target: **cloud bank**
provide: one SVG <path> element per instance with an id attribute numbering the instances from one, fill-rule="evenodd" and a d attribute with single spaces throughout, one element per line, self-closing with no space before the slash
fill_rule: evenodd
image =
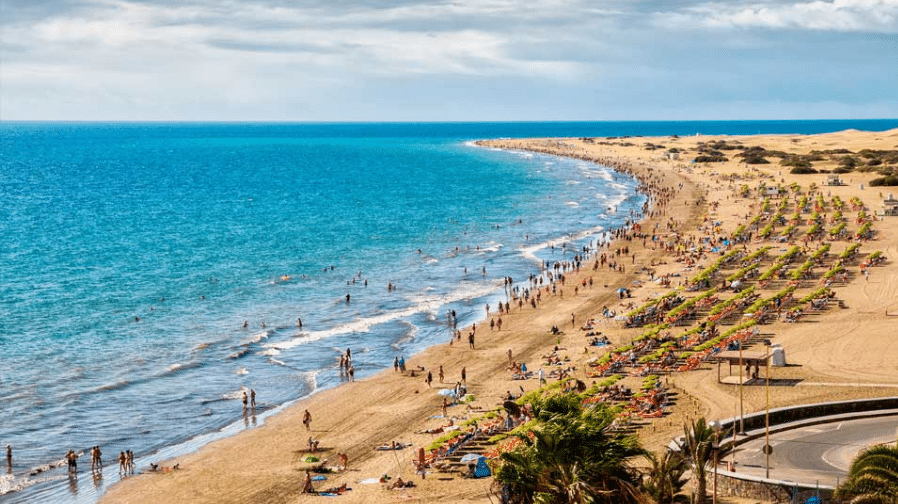
<path id="1" fill-rule="evenodd" d="M 892 53 L 898 32 L 898 0 L 853 0 L 749 3 L 676 1 L 658 2 L 475 0 L 368 1 L 190 0 L 176 4 L 154 0 L 6 0 L 2 22 L 2 72 L 0 76 L 0 119 L 263 119 L 286 120 L 597 119 L 714 117 L 713 110 L 733 110 L 723 104 L 795 102 L 791 86 L 802 86 L 812 116 L 853 109 L 865 117 L 878 108 L 895 116 L 895 84 L 876 76 L 854 90 L 833 82 L 833 76 L 866 72 L 875 61 L 882 73 L 897 70 Z M 810 68 L 801 82 L 787 74 L 796 59 Z M 761 105 L 756 111 L 790 110 L 786 107 Z"/>

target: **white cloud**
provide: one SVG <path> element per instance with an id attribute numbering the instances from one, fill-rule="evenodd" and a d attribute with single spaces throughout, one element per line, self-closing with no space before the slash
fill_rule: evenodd
<path id="1" fill-rule="evenodd" d="M 448 107 L 434 96 L 450 96 L 460 103 L 477 101 L 479 117 L 499 119 L 537 106 L 542 110 L 572 110 L 582 119 L 606 110 L 657 109 L 657 105 L 688 96 L 690 101 L 727 99 L 747 71 L 756 79 L 768 69 L 794 64 L 773 61 L 784 43 L 799 45 L 815 37 L 799 30 L 897 32 L 898 0 L 752 0 L 733 4 L 724 0 L 619 1 L 615 0 L 260 0 L 46 0 L 46 8 L 0 18 L 3 29 L 1 111 L 6 118 L 110 119 L 277 118 L 336 120 L 349 118 L 382 119 L 407 117 L 406 109 L 435 120 L 467 108 L 461 104 Z M 865 70 L 862 55 L 890 54 L 889 37 L 870 37 L 831 47 L 828 52 L 803 51 L 808 66 L 849 73 Z M 779 80 L 761 81 L 749 99 L 783 94 Z M 722 29 L 742 28 L 747 37 L 694 37 L 696 31 L 718 33 Z M 714 59 L 723 52 L 735 59 L 723 68 Z M 816 87 L 829 90 L 833 79 L 820 75 Z M 857 96 L 871 93 L 861 88 Z"/>
<path id="2" fill-rule="evenodd" d="M 898 0 L 840 0 L 826 1 L 819 0 L 810 2 L 737 4 L 720 2 L 712 2 L 686 8 L 676 13 L 656 14 L 656 21 L 664 23 L 673 23 L 681 25 L 695 25 L 718 28 L 722 27 L 783 29 L 850 32 L 898 33 Z"/>
<path id="3" fill-rule="evenodd" d="M 6 28 L 10 38 L 27 48 L 28 62 L 53 60 L 63 56 L 68 63 L 83 62 L 87 71 L 105 60 L 127 58 L 131 67 L 167 65 L 169 53 L 180 47 L 183 58 L 215 61 L 224 51 L 235 60 L 256 64 L 314 65 L 318 68 L 329 67 L 363 73 L 401 72 L 411 74 L 541 74 L 558 77 L 575 72 L 576 64 L 566 61 L 527 61 L 514 56 L 510 44 L 527 42 L 528 34 L 509 29 L 468 28 L 463 21 L 450 28 L 431 30 L 427 21 L 474 17 L 479 13 L 474 3 L 426 4 L 380 9 L 355 9 L 344 12 L 298 7 L 272 6 L 234 2 L 211 8 L 197 5 L 173 6 L 112 0 L 98 9 Z M 509 15 L 520 10 L 515 2 L 499 0 L 482 5 L 486 15 Z M 8 77 L 15 78 L 15 57 L 6 69 Z M 393 29 L 390 23 L 411 23 L 414 28 Z"/>

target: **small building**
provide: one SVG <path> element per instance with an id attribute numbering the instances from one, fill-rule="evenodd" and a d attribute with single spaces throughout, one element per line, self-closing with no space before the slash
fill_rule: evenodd
<path id="1" fill-rule="evenodd" d="M 758 190 L 761 197 L 779 197 L 780 193 L 780 188 L 775 186 L 759 185 Z"/>
<path id="2" fill-rule="evenodd" d="M 838 174 L 829 174 L 825 180 L 824 185 L 829 186 L 840 186 L 845 185 L 844 181 L 840 178 Z"/>
<path id="3" fill-rule="evenodd" d="M 898 200 L 894 199 L 891 193 L 888 198 L 883 200 L 883 215 L 888 216 L 898 216 Z"/>
<path id="4" fill-rule="evenodd" d="M 666 155 L 668 159 L 673 160 L 678 160 L 679 158 L 679 152 L 667 152 Z"/>
<path id="5" fill-rule="evenodd" d="M 728 350 L 717 353 L 714 357 L 718 364 L 718 383 L 737 384 L 741 381 L 745 383 L 758 378 L 757 371 L 759 367 L 766 367 L 771 364 L 770 359 L 773 356 L 769 350 L 761 351 L 748 351 Z M 728 373 L 726 377 L 721 377 L 721 363 L 728 363 Z M 734 364 L 737 366 L 737 371 L 742 371 L 741 366 L 746 366 L 745 373 L 733 373 L 732 368 Z"/>

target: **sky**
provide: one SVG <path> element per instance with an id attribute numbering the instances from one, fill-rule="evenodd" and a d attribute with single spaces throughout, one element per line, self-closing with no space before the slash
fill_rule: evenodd
<path id="1" fill-rule="evenodd" d="M 643 1 L 569 0 L 230 0 L 0 0 L 0 120 L 239 121 L 428 121 L 838 119 L 898 118 L 898 0 Z"/>

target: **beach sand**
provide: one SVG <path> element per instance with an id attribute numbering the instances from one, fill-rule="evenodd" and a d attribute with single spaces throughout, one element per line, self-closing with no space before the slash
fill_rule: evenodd
<path id="1" fill-rule="evenodd" d="M 588 383 L 586 361 L 604 354 L 602 347 L 586 347 L 583 331 L 570 327 L 573 313 L 576 328 L 589 318 L 601 319 L 599 327 L 615 345 L 627 344 L 643 330 L 623 328 L 621 323 L 599 317 L 603 306 L 626 312 L 616 292 L 621 285 L 631 288 L 637 306 L 674 288 L 660 286 L 636 270 L 655 261 L 655 276 L 679 272 L 678 282 L 712 261 L 713 257 L 688 270 L 670 254 L 643 246 L 639 239 L 611 245 L 628 246 L 635 259 L 620 259 L 626 272 L 584 267 L 580 272 L 567 274 L 562 296 L 544 295 L 537 309 L 512 307 L 510 314 L 502 314 L 502 331 L 491 331 L 487 324 L 477 324 L 475 349 L 470 349 L 466 340 L 435 346 L 406 360 L 408 371 L 421 366 L 435 374 L 432 388 L 423 382 L 426 371 L 414 377 L 388 369 L 374 376 L 315 394 L 267 420 L 264 425 L 207 445 L 195 453 L 160 463 L 163 470 L 136 475 L 112 487 L 101 502 L 284 503 L 313 501 L 319 497 L 301 494 L 307 463 L 303 462 L 310 435 L 320 441 L 321 457 L 336 466 L 338 451 L 348 455 L 348 469 L 315 483 L 316 490 L 346 483 L 352 490 L 336 498 L 344 502 L 486 502 L 493 479 L 467 479 L 455 473 L 431 472 L 422 480 L 412 462 L 420 448 L 429 445 L 438 435 L 420 432 L 448 423 L 441 415 L 440 388 L 452 388 L 466 367 L 468 392 L 477 400 L 447 410 L 457 423 L 500 405 L 507 391 L 518 394 L 538 388 L 538 379 L 512 380 L 507 367 L 507 350 L 512 348 L 514 359 L 535 371 L 556 345 L 566 349 L 558 352 L 578 368 L 572 375 Z M 656 216 L 642 222 L 644 232 L 674 219 L 681 234 L 700 236 L 697 228 L 706 220 L 720 222 L 721 233 L 731 233 L 757 213 L 759 198 L 737 196 L 741 184 L 754 188 L 763 179 L 768 185 L 798 183 L 805 189 L 814 182 L 824 195 L 838 195 L 845 201 L 858 196 L 872 215 L 890 189 L 867 186 L 875 174 L 854 172 L 841 175 L 848 185 L 822 188 L 825 174 L 793 175 L 772 156 L 768 165 L 744 165 L 727 149 L 727 163 L 690 163 L 700 142 L 722 141 L 801 154 L 823 149 L 898 149 L 898 129 L 886 132 L 849 131 L 819 135 L 712 136 L 602 139 L 542 139 L 490 141 L 492 147 L 523 149 L 597 160 L 678 191 Z M 771 369 L 777 385 L 770 394 L 771 407 L 843 399 L 898 395 L 898 341 L 893 337 L 898 306 L 898 267 L 891 259 L 898 256 L 898 216 L 874 220 L 875 237 L 861 246 L 860 258 L 878 249 L 890 260 L 871 269 L 869 280 L 859 273 L 857 261 L 848 266 L 849 282 L 832 286 L 845 308 L 834 306 L 793 323 L 774 322 L 761 326 L 761 336 L 783 346 L 790 366 Z M 706 363 L 694 371 L 672 373 L 663 377 L 678 397 L 662 418 L 637 420 L 638 434 L 646 447 L 658 451 L 682 431 L 683 422 L 700 415 L 713 420 L 738 414 L 738 387 L 716 382 L 717 365 Z M 764 410 L 765 387 L 745 386 L 743 391 L 744 413 Z M 361 483 L 385 475 L 414 480 L 415 488 L 388 490 L 380 483 Z M 403 450 L 376 451 L 375 446 L 396 441 L 411 445 Z M 664 159 L 663 152 L 677 146 L 680 159 Z M 839 254 L 850 241 L 832 241 L 832 252 Z M 302 425 L 304 410 L 312 412 L 311 432 Z M 621 381 L 637 389 L 643 378 L 629 376 Z M 590 277 L 595 283 L 574 293 L 573 286 Z M 855 212 L 845 210 L 850 230 L 856 230 Z M 447 383 L 439 384 L 436 371 L 442 364 Z M 836 162 L 819 161 L 814 168 L 832 169 Z M 782 282 L 763 291 L 767 297 L 782 287 Z M 548 333 L 553 324 L 565 331 L 561 336 Z M 819 286 L 814 281 L 801 288 L 803 293 Z M 719 201 L 716 212 L 707 204 Z M 749 251 L 763 244 L 749 243 Z M 178 463 L 178 470 L 164 470 Z"/>

